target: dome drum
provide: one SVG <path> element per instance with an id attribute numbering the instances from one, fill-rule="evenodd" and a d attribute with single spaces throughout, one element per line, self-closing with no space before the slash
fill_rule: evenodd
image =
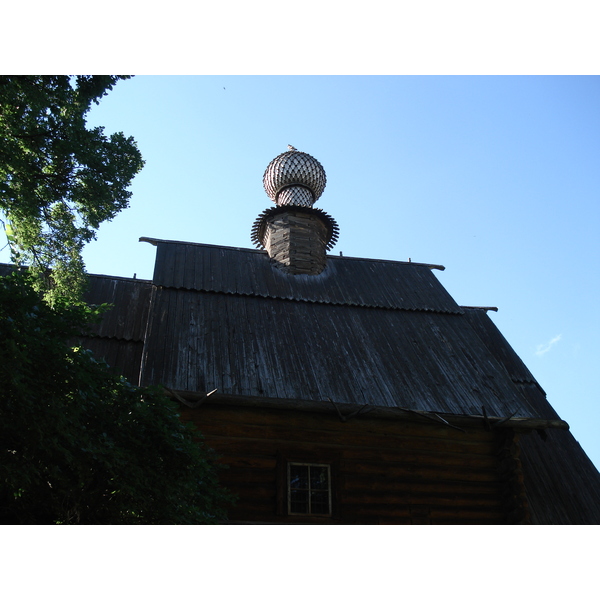
<path id="1" fill-rule="evenodd" d="M 292 275 L 318 275 L 326 268 L 326 249 L 328 237 L 328 229 L 326 221 L 321 219 L 319 215 L 311 209 L 301 211 L 296 207 L 291 207 L 287 210 L 272 212 L 264 221 L 264 244 L 269 256 L 277 267 Z"/>
<path id="2" fill-rule="evenodd" d="M 339 227 L 334 218 L 321 209 L 315 208 L 296 206 L 279 206 L 267 209 L 257 217 L 252 227 L 251 238 L 254 245 L 261 249 L 267 249 L 266 238 L 267 240 L 267 224 L 273 221 L 273 217 L 281 213 L 292 211 L 297 214 L 304 213 L 308 214 L 322 222 L 325 226 L 324 235 L 324 250 L 329 252 L 335 245 L 339 236 Z"/>
<path id="3" fill-rule="evenodd" d="M 310 189 L 306 187 L 297 185 L 286 187 L 279 191 L 276 197 L 276 202 L 278 206 L 291 205 L 301 206 L 310 208 L 314 203 L 314 198 Z"/>

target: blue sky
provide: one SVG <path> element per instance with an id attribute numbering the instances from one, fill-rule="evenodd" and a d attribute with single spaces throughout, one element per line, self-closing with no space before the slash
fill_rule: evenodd
<path id="1" fill-rule="evenodd" d="M 272 205 L 262 187 L 262 176 L 267 164 L 290 144 L 318 158 L 327 172 L 327 187 L 317 205 L 337 219 L 341 235 L 332 253 L 351 256 L 436 263 L 447 268 L 435 274 L 460 305 L 499 307 L 498 313 L 488 313 L 546 391 L 549 400 L 596 465 L 600 466 L 598 370 L 600 323 L 595 304 L 600 296 L 598 260 L 600 256 L 600 77 L 403 76 L 141 76 L 120 83 L 91 112 L 87 123 L 134 136 L 147 164 L 133 182 L 131 207 L 100 228 L 97 239 L 83 252 L 88 272 L 151 279 L 156 249 L 137 240 L 142 236 L 251 248 L 250 229 L 257 215 Z M 9 260 L 5 250 L 0 260 Z"/>

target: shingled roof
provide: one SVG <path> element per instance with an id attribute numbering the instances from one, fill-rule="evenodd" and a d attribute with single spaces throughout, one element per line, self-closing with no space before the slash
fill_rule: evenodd
<path id="1" fill-rule="evenodd" d="M 488 334 L 496 329 L 484 310 L 460 308 L 431 271 L 437 265 L 329 256 L 326 269 L 319 275 L 289 275 L 274 266 L 264 251 L 145 239 L 157 246 L 157 257 L 153 281 L 152 310 L 144 352 L 141 380 L 143 384 L 160 383 L 178 391 L 203 392 L 215 389 L 226 395 L 358 404 L 460 415 L 481 415 L 483 405 L 488 416 L 540 419 L 558 419 L 537 383 L 514 353 L 494 349 L 505 347 Z M 520 381 L 533 385 L 536 393 L 522 393 Z"/>
<path id="2" fill-rule="evenodd" d="M 112 308 L 105 313 L 101 322 L 92 326 L 89 335 L 85 341 L 86 346 L 103 358 L 121 374 L 128 378 L 133 383 L 138 384 L 146 328 L 149 314 L 152 283 L 148 281 L 99 275 L 91 275 L 89 279 L 89 287 L 86 298 L 92 304 L 110 304 Z"/>

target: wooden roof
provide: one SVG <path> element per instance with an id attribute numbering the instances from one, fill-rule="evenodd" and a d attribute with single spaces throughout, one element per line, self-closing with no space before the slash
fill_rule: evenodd
<path id="1" fill-rule="evenodd" d="M 148 384 L 161 383 L 174 390 L 201 394 L 214 389 L 229 397 L 263 398 L 297 405 L 298 401 L 374 406 L 453 415 L 481 415 L 484 409 L 489 417 L 554 420 L 559 418 L 531 373 L 503 337 L 483 309 L 459 307 L 433 275 L 431 265 L 331 256 L 321 276 L 287 275 L 274 266 L 263 251 L 147 239 L 158 247 L 153 281 L 95 275 L 90 277 L 89 302 L 113 304 L 101 323 L 93 328 L 90 344 L 133 381 Z"/>
<path id="2" fill-rule="evenodd" d="M 91 275 L 89 279 L 89 287 L 86 298 L 90 303 L 111 305 L 111 309 L 105 313 L 101 322 L 92 326 L 90 333 L 84 344 L 97 355 L 103 357 L 118 373 L 123 375 L 133 383 L 138 385 L 145 334 L 149 313 L 152 285 L 151 281 L 96 275 Z"/>
<path id="3" fill-rule="evenodd" d="M 174 390 L 197 392 L 214 390 L 228 395 L 372 405 L 460 415 L 481 415 L 483 405 L 488 416 L 557 419 L 538 385 L 538 394 L 523 394 L 517 382 L 537 383 L 515 354 L 502 349 L 506 344 L 493 337 L 500 336 L 484 310 L 460 308 L 435 277 L 430 265 L 332 256 L 321 276 L 289 275 L 274 266 L 263 251 L 152 240 L 158 251 L 153 281 L 152 310 L 144 352 L 141 382 L 147 384 L 160 382 Z"/>
<path id="4" fill-rule="evenodd" d="M 89 279 L 87 298 L 91 303 L 100 304 L 106 303 L 112 305 L 111 309 L 106 312 L 101 322 L 92 326 L 92 332 L 94 336 L 130 341 L 143 341 L 147 324 L 149 312 L 149 301 L 152 288 L 152 282 L 145 280 L 141 280 L 100 275 L 91 275 Z"/>
<path id="5" fill-rule="evenodd" d="M 539 434 L 534 432 L 520 437 L 520 457 L 532 524 L 600 524 L 600 474 L 570 431 L 555 429 L 546 429 Z"/>
<path id="6" fill-rule="evenodd" d="M 444 269 L 437 265 L 329 256 L 326 269 L 320 275 L 290 275 L 272 265 L 265 251 L 140 238 L 157 246 L 157 253 L 153 282 L 157 287 L 288 300 L 315 303 L 462 314 L 460 308 L 431 272 L 431 268 Z"/>

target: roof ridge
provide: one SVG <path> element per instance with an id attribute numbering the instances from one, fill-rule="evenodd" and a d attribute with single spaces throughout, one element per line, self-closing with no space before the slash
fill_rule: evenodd
<path id="1" fill-rule="evenodd" d="M 234 246 L 230 246 L 173 240 L 167 240 L 142 236 L 139 239 L 140 242 L 147 242 L 156 247 L 159 243 L 172 244 L 176 244 L 186 246 L 194 246 L 232 250 L 257 254 L 269 255 L 265 250 L 250 248 L 243 248 Z M 388 263 L 401 264 L 415 266 L 426 267 L 430 269 L 445 270 L 445 266 L 436 264 L 416 262 L 411 260 L 403 261 L 392 259 L 377 259 L 365 257 L 344 256 L 332 254 L 327 254 L 327 259 L 338 260 L 355 260 L 379 263 Z"/>
<path id="2" fill-rule="evenodd" d="M 126 281 L 140 283 L 146 283 L 151 284 L 153 283 L 152 279 L 145 279 L 134 277 L 116 276 L 103 274 L 91 273 L 86 273 L 86 276 L 90 277 L 94 277 L 113 280 Z"/>

